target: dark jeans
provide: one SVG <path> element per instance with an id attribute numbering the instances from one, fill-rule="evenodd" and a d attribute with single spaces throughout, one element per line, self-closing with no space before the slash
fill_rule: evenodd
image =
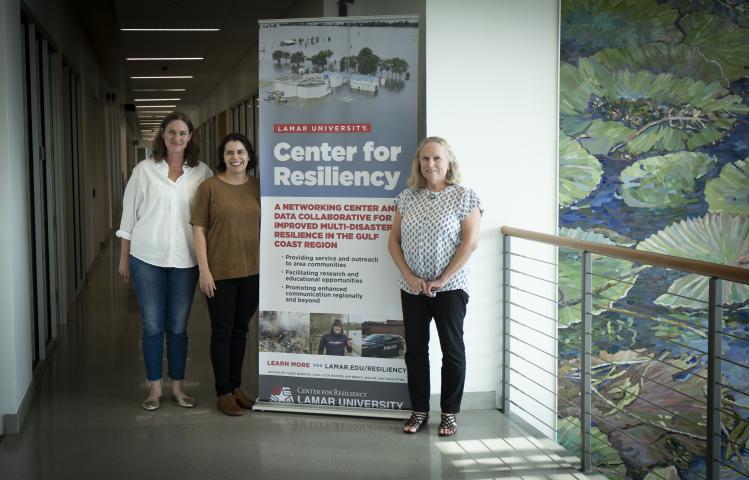
<path id="1" fill-rule="evenodd" d="M 463 325 L 468 299 L 467 293 L 461 289 L 437 293 L 435 297 L 428 297 L 424 295 L 413 295 L 401 290 L 401 297 L 406 339 L 406 349 L 405 360 L 407 368 L 408 385 L 413 411 L 429 412 L 430 379 L 429 368 L 429 328 L 431 319 L 434 318 L 439 337 L 443 357 L 441 375 L 441 409 L 443 413 L 459 413 L 464 387 L 466 367 L 465 347 L 463 340 Z"/>
<path id="2" fill-rule="evenodd" d="M 172 268 L 155 266 L 142 261 L 131 255 L 129 259 L 130 274 L 139 301 L 142 323 L 142 348 L 148 381 L 159 381 L 162 377 L 163 350 L 165 334 L 166 338 L 168 365 L 168 376 L 173 380 L 184 380 L 188 345 L 187 322 L 191 308 L 198 276 L 198 267 Z"/>
<path id="3" fill-rule="evenodd" d="M 233 391 L 241 386 L 241 372 L 246 346 L 246 338 L 250 319 L 257 308 L 259 299 L 259 275 L 215 281 L 216 289 L 213 298 L 207 298 L 212 330 L 210 352 L 215 380 L 215 388 L 218 395 L 224 395 Z"/>

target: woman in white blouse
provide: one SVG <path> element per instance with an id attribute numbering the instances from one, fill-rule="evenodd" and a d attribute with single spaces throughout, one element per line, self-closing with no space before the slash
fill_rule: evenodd
<path id="1" fill-rule="evenodd" d="M 443 356 L 441 378 L 441 418 L 438 429 L 439 436 L 450 436 L 457 432 L 456 414 L 460 411 L 466 368 L 465 346 L 463 340 L 463 325 L 468 299 L 468 273 L 466 265 L 477 245 L 482 208 L 479 199 L 472 190 L 461 185 L 457 159 L 448 143 L 440 137 L 429 137 L 420 142 L 413 160 L 409 187 L 399 194 L 395 201 L 397 207 L 388 245 L 390 253 L 401 274 L 400 285 L 406 342 L 406 360 L 408 385 L 413 412 L 402 428 L 404 433 L 417 433 L 428 422 L 430 386 L 429 359 L 429 324 L 434 317 Z"/>
<path id="2" fill-rule="evenodd" d="M 163 343 L 166 334 L 168 372 L 174 401 L 183 408 L 193 408 L 196 404 L 195 399 L 187 395 L 183 388 L 188 341 L 186 328 L 198 275 L 197 263 L 189 220 L 194 195 L 199 185 L 213 174 L 209 168 L 197 159 L 197 147 L 192 138 L 194 129 L 190 119 L 182 112 L 173 112 L 164 118 L 153 144 L 152 158 L 138 162 L 124 192 L 122 219 L 116 235 L 122 239 L 119 271 L 123 278 L 132 278 L 140 306 L 142 323 L 142 347 L 147 377 L 148 395 L 141 405 L 148 411 L 159 409 L 162 390 Z"/>

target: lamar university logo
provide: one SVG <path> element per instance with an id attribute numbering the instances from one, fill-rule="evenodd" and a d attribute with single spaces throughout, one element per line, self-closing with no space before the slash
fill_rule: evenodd
<path id="1" fill-rule="evenodd" d="M 289 387 L 274 386 L 272 390 L 270 398 L 271 402 L 294 403 L 291 391 Z"/>

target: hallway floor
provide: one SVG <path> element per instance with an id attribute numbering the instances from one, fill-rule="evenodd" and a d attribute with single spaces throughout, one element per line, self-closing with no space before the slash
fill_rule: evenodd
<path id="1" fill-rule="evenodd" d="M 549 440 L 533 436 L 495 410 L 473 410 L 459 414 L 460 433 L 448 440 L 437 437 L 438 416 L 434 415 L 426 429 L 415 436 L 398 433 L 402 421 L 284 413 L 254 412 L 237 418 L 227 417 L 216 411 L 208 351 L 209 326 L 204 298 L 196 294 L 189 330 L 191 340 L 187 376 L 187 391 L 198 399 L 200 405 L 192 410 L 181 409 L 169 399 L 167 386 L 160 411 L 144 412 L 139 406 L 146 393 L 139 336 L 140 332 L 137 301 L 129 285 L 117 278 L 117 255 L 109 247 L 94 267 L 67 325 L 62 327 L 56 348 L 37 386 L 36 394 L 21 435 L 8 435 L 0 439 L 0 478 L 10 480 L 35 479 L 149 479 L 292 478 L 301 479 L 375 478 L 442 479 L 588 479 L 573 468 L 566 452 Z"/>

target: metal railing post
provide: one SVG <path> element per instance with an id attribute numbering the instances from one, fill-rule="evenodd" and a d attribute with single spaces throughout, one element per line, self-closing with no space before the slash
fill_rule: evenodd
<path id="1" fill-rule="evenodd" d="M 580 416 L 581 432 L 580 455 L 580 471 L 586 473 L 592 471 L 591 439 L 592 421 L 591 376 L 592 332 L 592 259 L 592 252 L 582 251 L 581 267 L 582 278 L 581 285 L 581 350 L 580 368 L 581 378 Z"/>
<path id="2" fill-rule="evenodd" d="M 503 314 L 502 369 L 502 412 L 507 415 L 510 411 L 510 306 L 511 284 L 511 237 L 508 235 L 503 235 Z"/>
<path id="3" fill-rule="evenodd" d="M 721 380 L 722 337 L 723 325 L 723 280 L 712 277 L 709 281 L 708 354 L 707 423 L 706 427 L 707 441 L 707 480 L 719 480 L 720 476 L 721 442 L 721 415 L 722 397 L 720 384 Z"/>

